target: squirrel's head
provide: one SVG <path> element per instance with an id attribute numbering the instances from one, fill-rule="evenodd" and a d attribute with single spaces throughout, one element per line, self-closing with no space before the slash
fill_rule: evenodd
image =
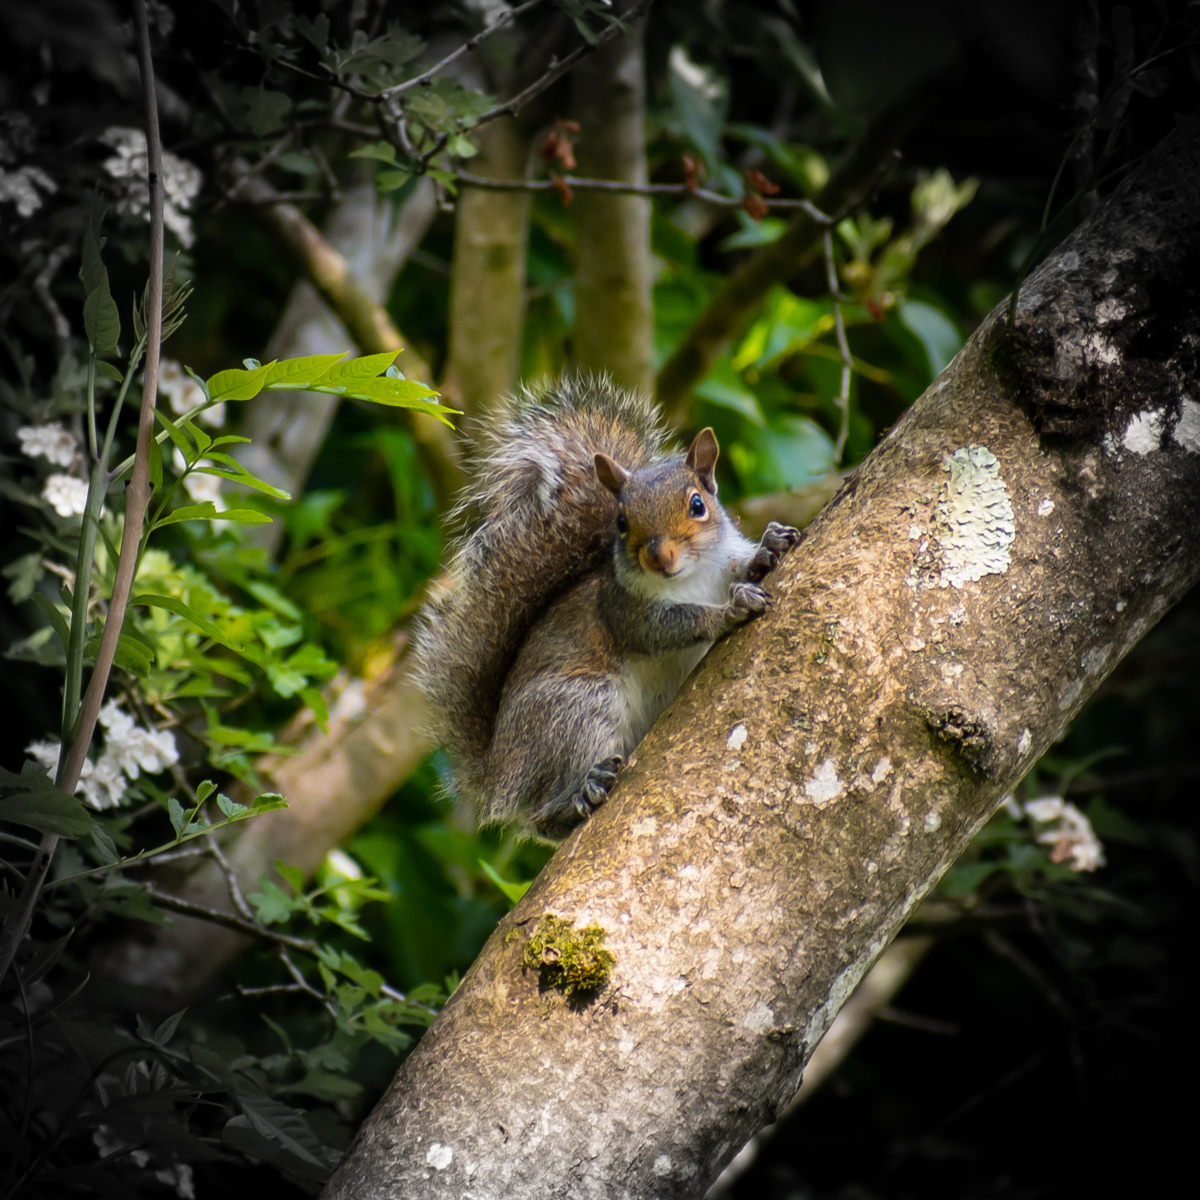
<path id="1" fill-rule="evenodd" d="M 714 471 L 720 448 L 711 428 L 706 428 L 695 438 L 684 461 L 667 461 L 631 472 L 604 453 L 594 455 L 596 478 L 616 499 L 616 531 L 619 539 L 618 562 L 650 575 L 670 579 L 690 575 L 705 545 L 720 534 L 721 513 L 716 501 L 717 489 Z"/>

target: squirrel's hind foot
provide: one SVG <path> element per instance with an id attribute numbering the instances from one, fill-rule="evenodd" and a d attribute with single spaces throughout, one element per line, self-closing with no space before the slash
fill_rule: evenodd
<path id="1" fill-rule="evenodd" d="M 582 787 L 572 798 L 574 806 L 584 818 L 590 817 L 607 799 L 616 781 L 618 772 L 625 760 L 620 756 L 612 756 L 592 765 Z"/>
<path id="2" fill-rule="evenodd" d="M 553 842 L 559 842 L 569 835 L 578 825 L 591 816 L 606 801 L 624 761 L 621 756 L 612 756 L 596 763 L 589 770 L 580 788 L 568 797 L 554 803 L 553 807 L 545 806 L 534 816 L 534 827 L 541 837 Z"/>

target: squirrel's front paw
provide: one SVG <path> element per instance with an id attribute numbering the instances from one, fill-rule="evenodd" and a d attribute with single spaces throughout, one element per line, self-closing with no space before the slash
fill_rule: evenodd
<path id="1" fill-rule="evenodd" d="M 791 549 L 798 544 L 802 536 L 798 529 L 775 522 L 770 522 L 767 527 L 753 556 L 748 563 L 746 569 L 746 579 L 756 584 L 777 565 L 780 558 Z"/>
<path id="2" fill-rule="evenodd" d="M 730 608 L 735 621 L 745 621 L 764 612 L 773 602 L 772 597 L 756 583 L 744 582 L 735 582 L 730 589 Z"/>

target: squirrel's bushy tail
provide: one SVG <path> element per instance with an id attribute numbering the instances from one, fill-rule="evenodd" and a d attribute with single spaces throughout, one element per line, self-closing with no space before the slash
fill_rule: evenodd
<path id="1" fill-rule="evenodd" d="M 434 584 L 417 633 L 417 682 L 430 701 L 434 733 L 448 749 L 456 792 L 487 813 L 483 779 L 502 689 L 513 660 L 536 617 L 560 590 L 601 563 L 611 553 L 615 534 L 616 501 L 595 477 L 594 454 L 603 452 L 631 471 L 662 459 L 666 436 L 650 398 L 617 388 L 604 376 L 564 377 L 546 388 L 522 390 L 498 409 L 476 437 L 477 455 L 471 480 L 451 517 L 462 531 L 453 546 L 445 574 Z"/>

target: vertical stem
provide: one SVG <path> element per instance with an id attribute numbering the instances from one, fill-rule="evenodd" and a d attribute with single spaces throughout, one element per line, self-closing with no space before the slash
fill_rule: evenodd
<path id="1" fill-rule="evenodd" d="M 75 789 L 89 748 L 108 681 L 136 570 L 141 531 L 150 499 L 149 464 L 153 430 L 162 319 L 164 249 L 163 238 L 162 153 L 145 0 L 134 0 L 133 12 L 145 106 L 151 224 L 150 263 L 146 310 L 146 358 L 134 469 L 126 493 L 125 522 L 112 595 L 96 661 L 66 760 L 60 760 L 57 784 L 70 795 Z M 58 835 L 44 834 L 26 879 L 17 906 L 11 911 L 0 935 L 0 980 L 4 977 L 28 928 L 56 850 Z M 94 545 L 95 527 L 90 509 L 81 534 L 86 544 L 89 527 Z M 96 497 L 103 497 L 105 480 L 95 479 Z M 86 580 L 76 579 L 77 593 L 86 587 Z"/>

